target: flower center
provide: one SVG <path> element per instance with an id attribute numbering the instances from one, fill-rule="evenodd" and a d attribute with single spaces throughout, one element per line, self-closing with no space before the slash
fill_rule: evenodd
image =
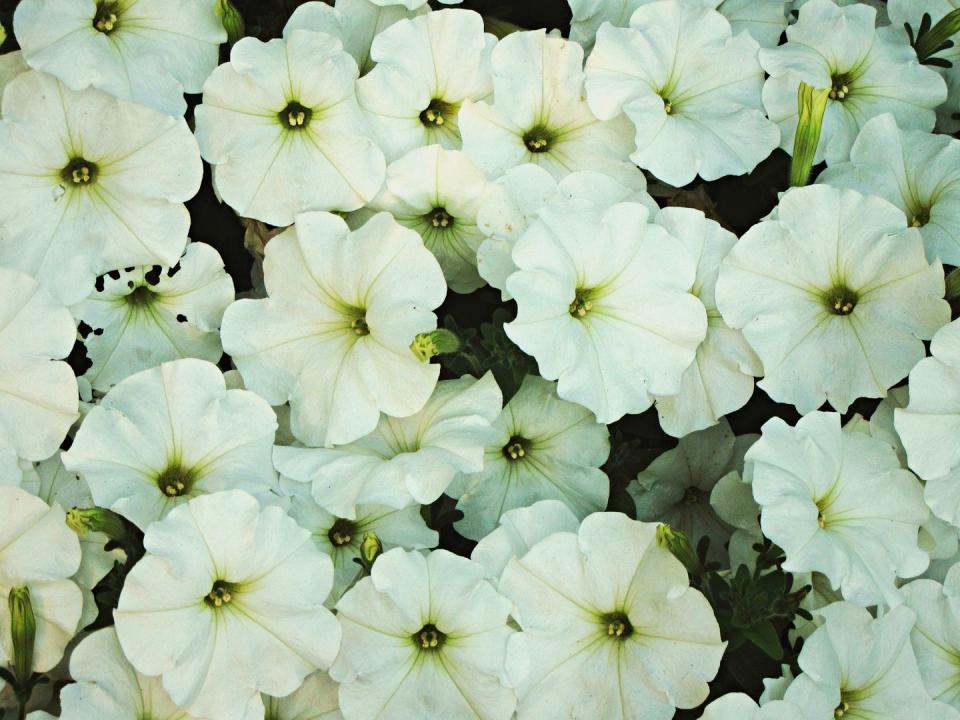
<path id="1" fill-rule="evenodd" d="M 156 482 L 161 491 L 168 497 L 177 497 L 189 494 L 195 479 L 191 470 L 181 467 L 178 463 L 170 466 L 166 469 L 156 478 Z"/>
<path id="2" fill-rule="evenodd" d="M 662 97 L 662 99 L 664 106 L 664 112 L 669 115 L 672 114 L 673 108 L 672 102 L 668 98 Z"/>
<path id="3" fill-rule="evenodd" d="M 544 126 L 537 126 L 526 132 L 523 137 L 524 144 L 529 151 L 533 153 L 543 153 L 550 150 L 554 139 L 551 133 Z"/>
<path id="4" fill-rule="evenodd" d="M 216 580 L 213 585 L 210 592 L 205 596 L 204 601 L 208 605 L 215 608 L 220 608 L 230 603 L 236 593 L 237 585 L 224 580 Z"/>
<path id="5" fill-rule="evenodd" d="M 607 636 L 618 641 L 623 641 L 630 637 L 634 630 L 632 624 L 626 614 L 621 612 L 614 612 L 604 616 L 602 619 L 605 626 L 605 631 Z"/>
<path id="6" fill-rule="evenodd" d="M 61 172 L 61 178 L 64 182 L 74 186 L 86 186 L 92 184 L 96 179 L 98 173 L 98 169 L 97 165 L 81 157 L 71 159 Z"/>
<path id="7" fill-rule="evenodd" d="M 438 98 L 434 98 L 430 102 L 428 106 L 420 113 L 419 118 L 423 126 L 439 128 L 443 126 L 451 117 L 455 116 L 458 109 L 456 105 L 446 102 Z"/>
<path id="8" fill-rule="evenodd" d="M 578 319 L 585 317 L 589 311 L 593 308 L 593 303 L 591 297 L 591 292 L 589 289 L 577 288 L 574 300 L 569 306 L 568 310 L 570 315 Z"/>
<path id="9" fill-rule="evenodd" d="M 104 34 L 108 35 L 116 29 L 118 22 L 120 9 L 119 2 L 112 2 L 100 0 L 97 5 L 92 24 L 95 29 Z"/>
<path id="10" fill-rule="evenodd" d="M 446 635 L 440 631 L 432 624 L 426 624 L 420 631 L 412 636 L 413 642 L 422 650 L 431 652 L 438 651 L 443 645 L 446 639 Z"/>
<path id="11" fill-rule="evenodd" d="M 125 301 L 130 305 L 140 307 L 148 306 L 154 302 L 158 296 L 148 285 L 141 285 L 136 287 L 126 296 Z"/>
<path id="12" fill-rule="evenodd" d="M 341 547 L 351 543 L 356 533 L 356 526 L 354 522 L 342 518 L 338 518 L 328 532 L 328 537 L 331 543 L 336 547 Z"/>
<path id="13" fill-rule="evenodd" d="M 427 215 L 430 223 L 433 228 L 444 229 L 454 224 L 454 218 L 443 208 L 435 208 L 432 212 Z"/>
<path id="14" fill-rule="evenodd" d="M 518 436 L 512 436 L 506 445 L 502 449 L 504 457 L 511 461 L 518 461 L 524 458 L 529 448 L 529 441 L 522 437 Z"/>
<path id="15" fill-rule="evenodd" d="M 698 505 L 706 494 L 706 493 L 693 485 L 685 490 L 682 502 L 686 505 Z"/>
<path id="16" fill-rule="evenodd" d="M 295 101 L 291 101 L 283 110 L 278 113 L 278 118 L 281 124 L 286 128 L 290 130 L 303 130 L 308 126 L 312 118 L 313 110 Z"/>
<path id="17" fill-rule="evenodd" d="M 353 319 L 350 324 L 350 327 L 354 334 L 360 337 L 365 336 L 370 334 L 370 330 L 365 318 L 365 315 L 361 314 Z"/>
<path id="18" fill-rule="evenodd" d="M 829 312 L 839 316 L 843 316 L 850 315 L 854 310 L 859 299 L 858 293 L 844 286 L 836 286 L 827 291 L 824 297 L 824 301 Z"/>
<path id="19" fill-rule="evenodd" d="M 910 223 L 911 227 L 918 228 L 922 227 L 929 223 L 930 219 L 930 209 L 926 207 L 920 207 L 913 212 L 913 216 Z"/>
<path id="20" fill-rule="evenodd" d="M 839 73 L 832 76 L 831 81 L 831 88 L 829 93 L 829 97 L 834 100 L 843 101 L 850 95 L 851 91 L 850 87 L 853 79 L 848 73 Z"/>
<path id="21" fill-rule="evenodd" d="M 833 714 L 835 719 L 844 718 L 847 714 L 850 709 L 850 706 L 848 702 L 842 699 L 838 705 L 834 710 Z"/>

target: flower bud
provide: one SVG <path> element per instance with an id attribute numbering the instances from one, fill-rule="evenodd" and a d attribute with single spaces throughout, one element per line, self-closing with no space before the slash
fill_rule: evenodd
<path id="1" fill-rule="evenodd" d="M 422 362 L 427 362 L 436 355 L 456 352 L 460 346 L 459 339 L 451 331 L 444 329 L 438 329 L 431 332 L 418 334 L 409 348 Z"/>
<path id="2" fill-rule="evenodd" d="M 25 587 L 14 587 L 9 592 L 8 603 L 11 621 L 11 630 L 13 653 L 13 672 L 18 684 L 23 685 L 28 681 L 32 673 L 35 638 L 36 634 L 36 621 L 31 602 L 29 589 Z"/>
<path id="3" fill-rule="evenodd" d="M 228 0 L 217 0 L 216 13 L 221 19 L 228 36 L 228 47 L 234 44 L 245 35 L 245 24 L 242 16 L 235 6 Z"/>
<path id="4" fill-rule="evenodd" d="M 2 47 L 6 39 L 6 32 L 4 27 L 1 22 L 0 25 L 0 47 Z"/>
<path id="5" fill-rule="evenodd" d="M 126 536 L 126 529 L 120 516 L 110 510 L 98 507 L 86 508 L 72 507 L 66 514 L 66 523 L 78 536 L 83 537 L 89 532 L 101 532 L 107 535 L 111 540 L 120 540 Z"/>
<path id="6" fill-rule="evenodd" d="M 372 532 L 366 532 L 363 537 L 360 550 L 364 563 L 365 567 L 371 567 L 378 556 L 383 553 L 383 547 L 381 542 L 376 534 Z"/>
<path id="7" fill-rule="evenodd" d="M 656 539 L 659 546 L 668 549 L 684 566 L 691 575 L 698 575 L 702 570 L 701 564 L 694 549 L 691 545 L 685 533 L 672 527 L 665 523 L 661 523 L 656 529 Z"/>
<path id="8" fill-rule="evenodd" d="M 820 139 L 823 117 L 829 98 L 830 89 L 816 89 L 801 81 L 798 91 L 798 106 L 799 116 L 794 145 L 790 176 L 791 187 L 803 186 L 807 184 L 814 163 L 814 159 Z"/>

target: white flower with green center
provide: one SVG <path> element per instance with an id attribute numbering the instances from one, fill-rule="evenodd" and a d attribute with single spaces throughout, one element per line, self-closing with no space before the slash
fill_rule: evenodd
<path id="1" fill-rule="evenodd" d="M 309 533 L 277 507 L 262 508 L 253 497 L 239 489 L 195 498 L 148 528 L 144 538 L 145 555 L 127 575 L 114 616 L 120 646 L 138 673 L 150 676 L 162 675 L 162 687 L 179 707 L 200 717 L 263 718 L 264 708 L 261 692 L 280 698 L 294 692 L 313 670 L 329 668 L 339 649 L 341 632 L 335 617 L 322 605 L 332 586 L 333 571 L 331 559 L 314 546 Z"/>
<path id="2" fill-rule="evenodd" d="M 442 549 L 425 555 L 396 548 L 377 558 L 370 577 L 362 578 L 337 604 L 337 617 L 343 630 L 343 646 L 330 675 L 341 683 L 339 697 L 344 716 L 358 720 L 403 720 L 407 718 L 476 718 L 482 720 L 506 720 L 512 716 L 517 701 L 513 691 L 506 683 L 507 644 L 516 634 L 508 623 L 511 606 L 484 577 L 484 567 Z"/>
<path id="3" fill-rule="evenodd" d="M 580 405 L 560 399 L 557 395 L 556 384 L 530 374 L 524 378 L 521 386 L 493 424 L 495 431 L 485 449 L 482 471 L 460 475 L 446 493 L 458 500 L 457 507 L 465 516 L 453 525 L 462 536 L 478 541 L 495 529 L 498 522 L 506 511 L 527 506 L 541 500 L 550 499 L 562 501 L 579 519 L 606 508 L 609 494 L 609 479 L 600 468 L 607 460 L 610 450 L 609 433 L 605 425 L 599 424 L 593 414 Z"/>
<path id="4" fill-rule="evenodd" d="M 923 682 L 928 692 L 934 699 L 947 703 L 960 711 L 960 565 L 954 565 L 947 574 L 942 584 L 929 579 L 919 579 L 906 584 L 902 589 L 906 605 L 916 613 L 917 619 L 910 636 Z"/>
<path id="5" fill-rule="evenodd" d="M 58 448 L 78 415 L 78 386 L 72 370 L 68 364 L 59 360 L 69 355 L 75 342 L 76 332 L 70 313 L 33 278 L 10 268 L 0 268 L 0 433 L 14 454 L 26 460 L 39 461 L 51 456 Z"/>
<path id="6" fill-rule="evenodd" d="M 937 331 L 930 346 L 932 357 L 921 359 L 910 372 L 909 385 L 909 402 L 906 407 L 894 410 L 895 426 L 905 449 L 909 466 L 925 482 L 925 499 L 934 514 L 954 525 L 960 526 L 960 454 L 954 441 L 960 426 L 960 320 L 956 320 Z"/>
<path id="7" fill-rule="evenodd" d="M 793 428 L 777 417 L 764 424 L 761 437 L 747 452 L 746 461 L 752 464 L 752 492 L 761 509 L 761 525 L 764 535 L 783 549 L 786 556 L 783 568 L 790 572 L 816 571 L 824 574 L 845 599 L 865 606 L 879 604 L 894 606 L 902 601 L 894 580 L 917 576 L 925 570 L 930 558 L 918 545 L 918 530 L 930 513 L 922 498 L 923 487 L 914 475 L 903 468 L 889 444 L 860 432 L 842 432 L 838 413 L 813 412 L 803 417 Z"/>
<path id="8" fill-rule="evenodd" d="M 677 186 L 688 184 L 698 175 L 705 180 L 749 173 L 776 148 L 780 140 L 778 128 L 766 118 L 762 108 L 761 91 L 764 76 L 757 57 L 758 44 L 746 31 L 734 36 L 729 21 L 712 8 L 665 0 L 642 6 L 633 14 L 627 29 L 605 24 L 598 32 L 597 43 L 586 62 L 586 88 L 589 107 L 597 117 L 606 121 L 623 113 L 635 124 L 635 150 L 629 158 L 664 182 Z"/>
<path id="9" fill-rule="evenodd" d="M 14 15 L 14 31 L 27 63 L 32 67 L 55 76 L 71 89 L 78 90 L 93 86 L 122 99 L 134 101 L 175 116 L 182 116 L 187 108 L 183 93 L 199 93 L 206 79 L 218 64 L 219 46 L 228 39 L 221 20 L 215 13 L 216 0 L 24 0 L 17 5 Z"/>
<path id="10" fill-rule="evenodd" d="M 800 9 L 798 22 L 787 28 L 787 43 L 776 48 L 760 50 L 760 61 L 769 76 L 763 88 L 763 101 L 770 118 L 780 126 L 781 148 L 792 154 L 798 120 L 798 88 L 801 81 L 815 88 L 830 89 L 814 163 L 826 160 L 830 164 L 847 160 L 857 134 L 867 120 L 883 113 L 892 113 L 901 128 L 929 131 L 934 127 L 935 109 L 947 99 L 945 82 L 932 68 L 920 65 L 901 25 L 875 29 L 876 9 L 859 3 L 840 8 L 831 0 L 810 0 Z"/>
<path id="11" fill-rule="evenodd" d="M 353 211 L 372 199 L 384 181 L 385 163 L 382 153 L 365 134 L 366 125 L 356 99 L 357 64 L 336 38 L 325 33 L 294 29 L 286 39 L 273 39 L 266 43 L 247 36 L 233 45 L 229 62 L 217 67 L 204 85 L 203 103 L 196 108 L 196 133 L 203 158 L 213 166 L 213 179 L 218 195 L 240 215 L 282 227 L 292 224 L 297 213 L 312 210 Z"/>
<path id="12" fill-rule="evenodd" d="M 701 211 L 679 207 L 661 209 L 653 221 L 662 226 L 697 258 L 697 275 L 692 291 L 706 307 L 708 327 L 705 339 L 698 347 L 694 361 L 683 374 L 680 392 L 673 396 L 657 397 L 657 409 L 661 425 L 668 434 L 678 437 L 715 425 L 723 416 L 744 406 L 753 394 L 755 376 L 763 375 L 763 366 L 740 331 L 730 328 L 724 321 L 715 301 L 715 288 L 722 260 L 737 241 L 736 236 L 705 216 Z"/>
<path id="13" fill-rule="evenodd" d="M 676 708 L 694 708 L 707 698 L 709 681 L 716 675 L 725 646 L 711 607 L 702 593 L 691 588 L 685 567 L 656 541 L 657 524 L 634 521 L 619 513 L 595 513 L 584 521 L 577 532 L 557 532 L 538 543 L 521 558 L 510 560 L 500 580 L 500 591 L 516 605 L 513 615 L 523 631 L 522 642 L 529 655 L 528 672 L 517 687 L 520 718 L 583 717 L 670 719 Z M 511 657 L 511 669 L 521 670 L 520 658 Z"/>
<path id="14" fill-rule="evenodd" d="M 235 299 L 233 281 L 225 271 L 222 259 L 212 246 L 201 243 L 190 243 L 180 260 L 173 267 L 149 266 L 129 267 L 101 275 L 89 297 L 71 308 L 74 317 L 81 323 L 81 334 L 91 366 L 84 375 L 94 390 L 105 391 L 128 376 L 171 360 L 193 357 L 216 363 L 223 353 L 218 332 L 224 309 Z"/>
<path id="15" fill-rule="evenodd" d="M 0 603 L 0 667 L 10 667 L 14 658 L 11 631 L 11 614 L 7 600 L 12 590 L 24 588 L 28 590 L 36 624 L 32 671 L 46 672 L 58 664 L 67 644 L 77 631 L 82 612 L 82 593 L 72 579 L 81 565 L 81 548 L 76 536 L 66 525 L 64 511 L 57 504 L 51 505 L 19 488 L 4 485 L 0 490 L 0 506 L 3 510 L 3 520 L 0 524 L 0 596 L 4 601 Z"/>
<path id="16" fill-rule="evenodd" d="M 69 306 L 88 296 L 97 275 L 119 267 L 156 263 L 166 266 L 175 264 L 186 244 L 190 217 L 183 204 L 201 187 L 202 167 L 197 145 L 185 121 L 111 96 L 97 89 L 74 92 L 53 78 L 35 70 L 20 74 L 4 88 L 0 129 L 0 191 L 5 201 L 0 207 L 0 263 L 32 274 L 63 302 Z"/>
<path id="17" fill-rule="evenodd" d="M 907 22 L 916 34 L 925 13 L 930 15 L 932 25 L 935 25 L 949 13 L 960 8 L 960 0 L 890 0 L 886 5 L 891 23 L 894 27 L 902 27 Z M 960 103 L 960 47 L 956 44 L 957 38 L 953 37 L 954 45 L 932 56 L 944 59 L 954 64 L 952 68 L 935 68 L 946 80 L 948 91 L 947 101 L 937 107 L 937 128 L 943 132 L 954 133 L 960 130 L 960 117 L 956 114 Z"/>
<path id="18" fill-rule="evenodd" d="M 198 720 L 196 716 L 178 707 L 163 688 L 160 678 L 147 676 L 137 672 L 124 655 L 114 627 L 107 627 L 89 634 L 77 645 L 70 657 L 70 675 L 74 682 L 64 686 L 60 694 L 61 720 L 104 720 L 108 718 L 132 717 L 147 720 Z"/>
<path id="19" fill-rule="evenodd" d="M 902 210 L 911 226 L 919 229 L 929 261 L 937 259 L 949 265 L 960 265 L 960 141 L 949 136 L 912 130 L 899 130 L 893 115 L 885 114 L 865 122 L 851 149 L 850 161 L 831 166 L 818 176 L 817 182 L 852 189 L 884 198 Z"/>
<path id="20" fill-rule="evenodd" d="M 38 497 L 49 505 L 55 505 L 68 510 L 75 507 L 88 508 L 94 506 L 93 498 L 85 481 L 77 475 L 65 470 L 58 451 L 50 458 L 34 465 L 26 470 L 20 487 Z M 124 561 L 127 555 L 120 549 L 108 551 L 104 547 L 110 539 L 106 534 L 89 530 L 73 523 L 68 513 L 67 523 L 76 533 L 81 547 L 81 563 L 75 575 L 71 578 L 83 592 L 83 611 L 79 627 L 86 627 L 96 619 L 99 611 L 92 590 L 113 568 L 115 561 Z"/>
<path id="21" fill-rule="evenodd" d="M 84 420 L 69 450 L 61 455 L 65 467 L 86 480 L 96 504 L 121 514 L 143 530 L 195 496 L 236 488 L 267 499 L 277 485 L 270 455 L 277 424 L 273 409 L 255 393 L 244 390 L 227 390 L 220 370 L 209 362 L 185 358 L 134 374 L 115 386 Z"/>
<path id="22" fill-rule="evenodd" d="M 695 548 L 703 537 L 709 538 L 709 559 L 726 562 L 725 546 L 734 528 L 723 520 L 711 505 L 711 493 L 721 480 L 727 483 L 738 482 L 743 472 L 743 456 L 757 436 L 751 435 L 735 436 L 725 418 L 714 426 L 688 435 L 681 439 L 677 447 L 658 456 L 628 484 L 627 490 L 633 499 L 638 520 L 664 522 L 685 533 Z"/>
<path id="23" fill-rule="evenodd" d="M 398 546 L 413 550 L 437 547 L 439 540 L 438 533 L 428 527 L 420 514 L 420 505 L 412 504 L 400 509 L 379 505 L 361 505 L 356 508 L 353 518 L 339 517 L 324 510 L 311 496 L 311 487 L 307 484 L 284 479 L 281 483 L 290 496 L 288 514 L 311 533 L 314 544 L 332 559 L 335 571 L 333 589 L 326 603 L 331 608 L 342 595 L 362 574 L 362 568 L 355 560 L 361 558 L 361 547 L 366 533 L 374 533 L 386 551 Z"/>
<path id="24" fill-rule="evenodd" d="M 477 249 L 477 268 L 480 276 L 493 287 L 499 289 L 504 301 L 513 299 L 506 287 L 507 277 L 517 270 L 512 258 L 512 248 L 545 205 L 575 198 L 590 200 L 606 207 L 624 201 L 639 202 L 655 213 L 660 209 L 646 191 L 646 178 L 637 167 L 617 179 L 596 171 L 581 171 L 570 174 L 559 181 L 541 166 L 528 163 L 507 170 L 496 182 L 492 191 L 483 201 L 477 215 L 477 225 L 486 238 Z"/>
<path id="25" fill-rule="evenodd" d="M 477 225 L 477 215 L 484 199 L 494 187 L 464 152 L 445 149 L 438 144 L 412 150 L 388 166 L 386 182 L 378 195 L 365 207 L 347 218 L 351 226 L 357 227 L 376 212 L 387 211 L 403 226 L 416 230 L 440 264 L 449 288 L 457 293 L 470 293 L 485 284 L 477 271 L 477 250 L 483 239 L 483 234 Z"/>
<path id="26" fill-rule="evenodd" d="M 421 410 L 433 391 L 439 375 L 439 364 L 423 362 L 409 349 L 417 335 L 436 329 L 436 317 L 432 310 L 440 305 L 447 292 L 442 270 L 417 233 L 398 224 L 387 212 L 378 214 L 352 233 L 341 217 L 326 213 L 308 213 L 298 216 L 296 225 L 267 243 L 264 273 L 268 299 L 241 299 L 226 310 L 221 329 L 222 344 L 242 374 L 246 386 L 277 406 L 290 401 L 293 434 L 310 447 L 350 443 L 375 430 L 382 412 L 395 417 L 407 417 Z"/>
<path id="27" fill-rule="evenodd" d="M 498 580 L 511 558 L 522 558 L 529 549 L 545 538 L 557 532 L 577 532 L 580 522 L 564 502 L 556 500 L 541 500 L 529 506 L 506 511 L 499 520 L 498 526 L 479 541 L 471 553 L 471 560 L 484 566 L 487 571 L 487 577 L 494 581 Z"/>
<path id="28" fill-rule="evenodd" d="M 370 50 L 373 40 L 379 33 L 400 20 L 412 18 L 429 12 L 430 8 L 424 4 L 414 10 L 409 10 L 401 5 L 385 5 L 376 3 L 371 0 L 336 0 L 333 6 L 315 0 L 298 5 L 284 27 L 283 36 L 286 40 L 294 30 L 301 29 L 327 33 L 340 39 L 344 48 L 357 62 L 360 76 L 366 75 L 376 64 L 370 57 Z"/>
<path id="29" fill-rule="evenodd" d="M 788 22 L 783 0 L 694 0 L 691 4 L 716 9 L 728 19 L 735 35 L 745 30 L 763 47 L 775 47 Z M 627 27 L 636 9 L 656 0 L 567 0 L 572 12 L 570 38 L 588 49 L 592 47 L 598 30 L 603 23 L 609 22 L 616 27 Z"/>
<path id="30" fill-rule="evenodd" d="M 753 226 L 723 259 L 716 287 L 717 305 L 727 325 L 741 330 L 763 365 L 766 376 L 758 383 L 775 401 L 793 404 L 802 413 L 813 411 L 828 401 L 838 412 L 845 412 L 854 399 L 883 397 L 925 354 L 923 343 L 949 320 L 949 305 L 943 300 L 944 278 L 940 261 L 928 265 L 919 231 L 909 227 L 904 213 L 883 199 L 825 185 L 790 189 L 782 197 L 775 215 Z"/>
<path id="31" fill-rule="evenodd" d="M 558 180 L 574 171 L 593 170 L 605 172 L 615 177 L 632 173 L 635 169 L 625 158 L 632 150 L 632 124 L 622 114 L 603 122 L 592 114 L 584 97 L 583 50 L 578 44 L 559 37 L 549 36 L 542 30 L 511 33 L 498 43 L 491 55 L 495 103 L 464 102 L 459 118 L 464 150 L 491 177 L 499 177 L 508 169 L 527 162 L 546 168 Z"/>
<path id="32" fill-rule="evenodd" d="M 509 338 L 528 354 L 536 357 L 542 377 L 558 381 L 558 396 L 588 408 L 605 425 L 629 413 L 640 413 L 652 405 L 655 395 L 677 394 L 681 387 L 681 378 L 706 334 L 707 320 L 704 305 L 690 292 L 695 282 L 696 259 L 660 226 L 650 223 L 650 211 L 639 203 L 621 203 L 608 208 L 578 199 L 545 207 L 513 248 L 513 260 L 519 269 L 507 279 L 507 289 L 517 301 L 518 318 L 503 326 Z"/>
<path id="33" fill-rule="evenodd" d="M 299 689 L 289 695 L 282 697 L 263 696 L 265 710 L 263 720 L 344 720 L 339 710 L 338 693 L 338 684 L 331 680 L 327 673 L 319 671 L 308 676 Z"/>
<path id="34" fill-rule="evenodd" d="M 397 22 L 375 37 L 370 50 L 370 57 L 378 65 L 356 83 L 358 98 L 371 124 L 374 136 L 390 162 L 415 148 L 435 144 L 451 149 L 460 149 L 461 141 L 458 120 L 461 105 L 467 100 L 483 100 L 493 91 L 489 55 L 496 42 L 495 36 L 484 33 L 482 16 L 470 10 L 448 9 Z"/>
<path id="35" fill-rule="evenodd" d="M 699 720 L 803 720 L 803 715 L 800 707 L 777 699 L 761 706 L 747 694 L 738 692 L 725 694 L 712 702 L 704 708 Z"/>
<path id="36" fill-rule="evenodd" d="M 865 717 L 874 720 L 902 720 L 906 718 L 922 718 L 926 720 L 956 720 L 960 714 L 947 704 L 932 699 L 924 687 L 910 639 L 916 616 L 908 607 L 898 606 L 875 620 L 866 609 L 847 602 L 837 602 L 819 611 L 826 622 L 804 642 L 798 661 L 802 673 L 787 688 L 784 699 L 802 708 L 804 720 L 858 720 Z"/>
<path id="37" fill-rule="evenodd" d="M 274 464 L 283 476 L 312 485 L 313 497 L 322 508 L 338 516 L 352 520 L 357 519 L 356 505 L 377 504 L 399 509 L 414 504 L 429 504 L 438 499 L 458 474 L 477 472 L 484 466 L 484 449 L 498 434 L 492 426 L 502 408 L 502 395 L 492 374 L 488 372 L 479 381 L 468 374 L 455 380 L 441 381 L 422 409 L 413 415 L 401 418 L 382 415 L 373 432 L 357 441 L 331 449 L 323 448 L 275 447 Z"/>

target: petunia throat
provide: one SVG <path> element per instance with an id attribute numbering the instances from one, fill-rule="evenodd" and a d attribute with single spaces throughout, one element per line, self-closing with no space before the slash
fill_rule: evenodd
<path id="1" fill-rule="evenodd" d="M 435 652 L 440 650 L 446 641 L 446 635 L 438 629 L 435 625 L 428 623 L 423 626 L 420 630 L 412 636 L 413 643 L 421 650 L 427 652 Z"/>
<path id="2" fill-rule="evenodd" d="M 97 3 L 95 13 L 92 22 L 94 29 L 108 36 L 117 29 L 121 12 L 121 2 L 100 0 Z"/>
<path id="3" fill-rule="evenodd" d="M 544 126 L 540 125 L 527 131 L 523 136 L 523 141 L 525 146 L 531 153 L 538 154 L 548 152 L 552 147 L 555 141 L 554 133 Z"/>
<path id="4" fill-rule="evenodd" d="M 575 292 L 575 297 L 568 307 L 569 314 L 577 319 L 583 319 L 588 313 L 594 307 L 592 290 L 587 288 L 577 288 Z"/>
<path id="5" fill-rule="evenodd" d="M 291 131 L 298 131 L 306 129 L 309 125 L 313 117 L 313 111 L 310 107 L 305 106 L 294 100 L 288 103 L 286 107 L 278 113 L 278 119 L 282 126 Z"/>
<path id="6" fill-rule="evenodd" d="M 824 293 L 823 299 L 827 309 L 832 314 L 840 316 L 846 316 L 851 314 L 854 310 L 859 300 L 859 295 L 853 290 L 843 285 L 836 285 Z"/>
<path id="7" fill-rule="evenodd" d="M 71 159 L 65 167 L 61 170 L 60 177 L 68 186 L 77 187 L 84 187 L 92 184 L 96 181 L 98 174 L 98 166 L 94 163 L 81 157 L 76 157 Z"/>
<path id="8" fill-rule="evenodd" d="M 334 547 L 342 547 L 351 543 L 356 535 L 357 531 L 356 523 L 350 520 L 343 518 L 337 518 L 327 534 L 329 540 Z"/>
<path id="9" fill-rule="evenodd" d="M 521 460 L 525 457 L 530 448 L 530 441 L 520 436 L 512 436 L 502 450 L 504 457 L 508 460 L 514 462 Z"/>
<path id="10" fill-rule="evenodd" d="M 441 128 L 450 121 L 450 119 L 455 117 L 459 109 L 458 105 L 450 103 L 438 98 L 433 98 L 428 105 L 419 115 L 420 122 L 426 127 Z"/>
<path id="11" fill-rule="evenodd" d="M 630 637 L 634 631 L 633 625 L 626 614 L 618 611 L 607 614 L 601 617 L 601 622 L 604 626 L 606 635 L 611 639 L 618 641 L 624 641 Z"/>
<path id="12" fill-rule="evenodd" d="M 219 609 L 231 603 L 237 593 L 238 586 L 225 580 L 219 579 L 213 583 L 210 591 L 204 598 L 204 602 L 209 606 L 215 609 Z"/>
<path id="13" fill-rule="evenodd" d="M 192 470 L 183 467 L 177 463 L 172 463 L 156 477 L 156 484 L 164 495 L 173 498 L 188 495 L 191 491 L 196 478 Z"/>

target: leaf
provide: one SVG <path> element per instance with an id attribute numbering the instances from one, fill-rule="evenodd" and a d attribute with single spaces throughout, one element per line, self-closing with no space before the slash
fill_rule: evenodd
<path id="1" fill-rule="evenodd" d="M 769 620 L 765 620 L 741 631 L 748 638 L 750 642 L 764 652 L 768 657 L 778 661 L 782 659 L 784 655 L 783 648 L 777 631 L 773 623 Z"/>

